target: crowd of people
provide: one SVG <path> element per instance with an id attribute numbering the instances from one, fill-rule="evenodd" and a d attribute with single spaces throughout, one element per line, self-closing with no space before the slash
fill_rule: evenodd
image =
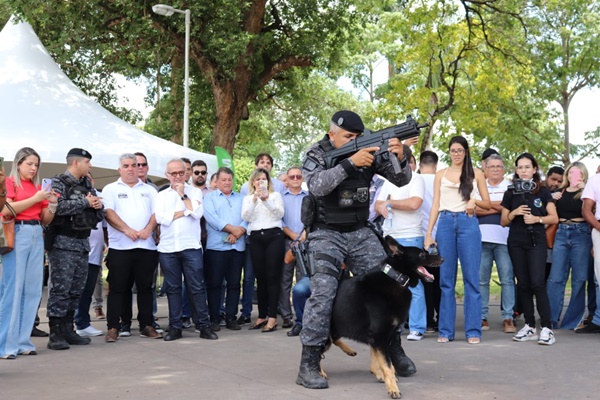
<path id="1" fill-rule="evenodd" d="M 339 280 L 348 274 L 360 275 L 379 265 L 385 254 L 377 236 L 390 235 L 404 246 L 420 247 L 444 257 L 442 267 L 429 270 L 437 279 L 411 287 L 412 301 L 405 329 L 408 340 L 418 341 L 437 332 L 438 344 L 456 340 L 456 288 L 459 263 L 464 284 L 464 338 L 471 344 L 480 344 L 483 332 L 494 328 L 489 304 L 492 269 L 496 264 L 501 291 L 500 328 L 518 342 L 533 341 L 543 345 L 555 344 L 553 329 L 574 329 L 576 333 L 600 333 L 600 311 L 595 278 L 600 272 L 600 259 L 592 257 L 594 245 L 600 252 L 600 210 L 595 209 L 600 197 L 600 175 L 590 176 L 584 164 L 575 161 L 566 168 L 553 167 L 544 175 L 532 153 L 518 155 L 512 172 L 496 149 L 486 149 L 478 163 L 473 160 L 467 139 L 453 136 L 448 145 L 450 166 L 437 170 L 438 155 L 430 150 L 420 153 L 418 163 L 410 148 L 415 141 L 390 140 L 390 151 L 397 156 L 402 170 L 398 172 L 374 148 L 362 149 L 333 167 L 323 161 L 325 154 L 360 136 L 365 129 L 359 116 L 347 110 L 334 114 L 328 134 L 308 150 L 304 163 L 273 177 L 273 158 L 265 152 L 256 156 L 255 169 L 238 193 L 234 187 L 234 171 L 221 166 L 210 179 L 205 161 L 174 158 L 163 167 L 168 184 L 158 188 L 148 177 L 148 161 L 144 153 L 124 153 L 118 157 L 119 179 L 97 192 L 91 175 L 92 155 L 85 149 L 73 148 L 66 154 L 66 172 L 53 178 L 50 185 L 40 185 L 39 169 L 42 161 L 35 149 L 23 148 L 16 154 L 9 175 L 0 170 L 0 209 L 5 217 L 15 216 L 15 249 L 3 255 L 0 282 L 0 359 L 38 354 L 31 340 L 43 288 L 44 251 L 51 267 L 47 311 L 50 330 L 47 348 L 57 350 L 90 343 L 90 337 L 103 335 L 108 344 L 131 335 L 133 295 L 137 302 L 139 336 L 170 341 L 182 338 L 186 329 L 194 328 L 202 339 L 216 340 L 222 327 L 236 332 L 244 326 L 267 334 L 279 328 L 278 317 L 290 337 L 300 336 L 303 348 L 297 383 L 310 388 L 327 388 L 327 382 L 320 376 L 319 359 L 329 334 L 329 319 Z M 161 288 L 168 301 L 168 329 L 165 333 L 156 322 L 157 274 L 159 267 L 163 277 Z M 401 348 L 401 328 L 391 340 L 397 351 L 392 361 L 397 373 L 409 375 L 417 370 Z M 307 242 L 310 255 L 306 271 L 286 252 L 297 242 Z M 106 332 L 90 326 L 90 307 L 98 318 L 106 318 Z M 313 219 L 307 222 L 302 210 L 307 196 L 315 207 Z M 104 314 L 102 267 L 108 267 L 106 305 Z M 570 304 L 563 313 L 566 285 L 571 276 Z M 257 303 L 257 319 L 251 320 L 254 297 Z"/>

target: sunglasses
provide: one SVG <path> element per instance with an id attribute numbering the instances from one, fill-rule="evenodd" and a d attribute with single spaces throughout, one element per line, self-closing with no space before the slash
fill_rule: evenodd
<path id="1" fill-rule="evenodd" d="M 301 175 L 288 175 L 288 179 L 295 180 L 300 180 L 304 177 Z"/>
<path id="2" fill-rule="evenodd" d="M 207 171 L 199 171 L 197 170 L 192 173 L 197 176 L 201 174 L 202 176 L 203 174 L 203 176 L 207 174 Z"/>
<path id="3" fill-rule="evenodd" d="M 147 167 L 148 165 L 148 163 L 138 163 L 137 166 L 140 167 Z"/>

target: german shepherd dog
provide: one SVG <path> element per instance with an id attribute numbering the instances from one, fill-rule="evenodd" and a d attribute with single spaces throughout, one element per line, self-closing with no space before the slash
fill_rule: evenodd
<path id="1" fill-rule="evenodd" d="M 398 272 L 409 277 L 409 285 L 414 288 L 420 279 L 430 282 L 434 279 L 425 267 L 439 267 L 444 259 L 438 255 L 430 255 L 425 250 L 414 247 L 404 247 L 388 235 L 385 239 L 387 256 L 383 268 L 376 268 L 361 276 L 344 279 L 340 282 L 333 308 L 331 322 L 331 341 L 339 347 L 347 354 L 352 356 L 357 354 L 340 339 L 347 338 L 369 345 L 371 350 L 371 361 L 370 370 L 377 379 L 385 383 L 388 394 L 395 399 L 402 398 L 396 380 L 396 374 L 392 361 L 392 351 L 398 351 L 391 344 L 399 326 L 407 320 L 412 294 L 406 286 L 394 279 Z"/>

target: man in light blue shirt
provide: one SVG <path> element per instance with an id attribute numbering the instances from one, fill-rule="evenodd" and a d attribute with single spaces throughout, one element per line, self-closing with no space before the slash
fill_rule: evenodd
<path id="1" fill-rule="evenodd" d="M 301 170 L 296 167 L 292 167 L 287 171 L 288 183 L 288 188 L 282 196 L 284 204 L 285 213 L 283 219 L 283 231 L 286 236 L 286 250 L 290 248 L 291 241 L 295 240 L 302 234 L 301 240 L 305 240 L 306 234 L 303 232 L 304 226 L 301 220 L 301 207 L 303 198 L 307 196 L 308 192 L 302 189 L 303 178 Z M 288 328 L 292 327 L 292 313 L 290 300 L 290 296 L 296 263 L 294 260 L 292 263 L 284 263 L 283 271 L 281 279 L 281 288 L 278 306 L 279 312 L 283 319 L 283 328 Z M 300 271 L 296 269 L 296 282 L 300 281 L 306 273 L 306 271 Z"/>
<path id="2" fill-rule="evenodd" d="M 209 193 L 204 197 L 204 214 L 208 234 L 205 257 L 205 276 L 207 285 L 208 303 L 212 331 L 219 331 L 221 294 L 223 279 L 227 281 L 225 314 L 226 312 L 226 328 L 233 330 L 241 330 L 235 318 L 240 297 L 240 284 L 242 268 L 244 264 L 245 238 L 247 223 L 241 219 L 243 196 L 233 190 L 233 171 L 226 167 L 220 167 L 217 173 L 217 190 Z"/>

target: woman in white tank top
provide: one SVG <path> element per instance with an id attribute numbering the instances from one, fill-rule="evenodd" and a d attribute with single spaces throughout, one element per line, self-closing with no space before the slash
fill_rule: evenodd
<path id="1" fill-rule="evenodd" d="M 467 140 L 460 136 L 455 136 L 450 140 L 449 149 L 451 164 L 448 168 L 437 171 L 434 182 L 434 194 L 425 241 L 426 249 L 437 242 L 439 253 L 445 260 L 440 268 L 440 277 L 441 297 L 438 326 L 439 330 L 438 342 L 445 343 L 454 340 L 455 332 L 456 306 L 455 290 L 458 260 L 460 260 L 463 276 L 464 292 L 465 336 L 469 344 L 478 344 L 481 339 L 481 298 L 479 288 L 479 271 L 481 259 L 481 236 L 478 221 L 475 215 L 475 208 L 480 207 L 487 210 L 491 207 L 487 186 L 482 170 L 473 168 Z M 432 238 L 432 230 L 437 220 L 438 224 L 436 238 Z M 477 201 L 475 194 L 475 184 L 482 199 Z"/>

